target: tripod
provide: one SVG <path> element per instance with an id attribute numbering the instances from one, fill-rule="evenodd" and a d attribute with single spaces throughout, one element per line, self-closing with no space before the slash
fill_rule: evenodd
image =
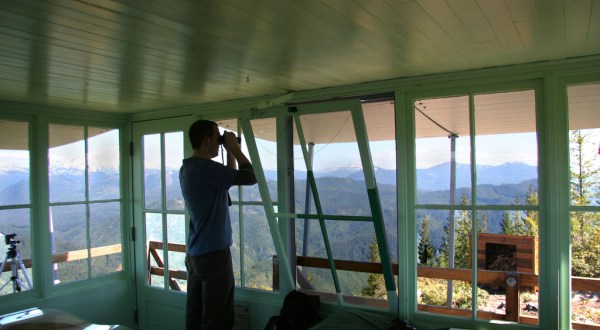
<path id="1" fill-rule="evenodd" d="M 29 291 L 32 287 L 32 283 L 27 272 L 19 252 L 17 248 L 17 243 L 21 242 L 14 240 L 15 234 L 6 235 L 6 244 L 10 245 L 0 269 L 0 275 L 2 274 L 9 259 L 11 263 L 12 277 L 11 275 L 10 280 L 0 287 L 0 291 L 4 289 L 8 284 L 12 282 L 13 286 L 13 293 L 21 291 L 23 287 Z M 22 282 L 19 277 L 19 268 L 20 268 L 25 278 L 27 283 Z"/>

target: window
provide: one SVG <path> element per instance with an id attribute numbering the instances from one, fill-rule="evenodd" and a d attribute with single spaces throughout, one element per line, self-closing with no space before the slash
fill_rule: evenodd
<path id="1" fill-rule="evenodd" d="M 179 181 L 179 171 L 182 159 L 191 156 L 184 154 L 184 131 L 176 131 L 142 135 L 143 197 L 142 216 L 144 220 L 148 281 L 149 286 L 178 291 L 187 291 L 187 277 L 185 263 L 187 224 L 184 202 Z M 233 204 L 229 207 L 232 229 L 233 243 L 231 248 L 235 282 L 238 287 L 269 291 L 273 291 L 273 258 L 275 251 L 260 193 L 257 185 L 230 188 L 229 193 Z M 252 120 L 252 125 L 259 129 L 257 134 L 270 136 L 266 138 L 258 138 L 260 157 L 271 158 L 275 157 L 275 144 L 273 140 L 275 130 L 274 119 Z M 231 130 L 242 139 L 242 151 L 249 156 L 246 146 L 246 137 L 240 133 L 237 119 L 217 121 L 220 133 Z M 276 175 L 266 175 L 272 199 L 276 194 Z M 222 163 L 227 162 L 222 149 L 213 161 Z M 276 166 L 267 172 L 276 174 Z M 270 165 L 277 164 L 271 161 Z"/>
<path id="2" fill-rule="evenodd" d="M 387 246 L 396 246 L 397 228 L 395 128 L 394 106 L 392 101 L 362 102 L 356 100 L 352 103 L 334 105 L 323 104 L 329 112 L 324 112 L 317 107 L 302 107 L 294 122 L 294 155 L 296 212 L 299 218 L 296 222 L 296 253 L 299 258 L 297 278 L 302 289 L 320 292 L 323 299 L 336 300 L 340 303 L 388 307 L 388 299 L 395 300 L 395 282 L 391 274 L 391 262 L 397 261 L 396 250 Z M 373 272 L 372 264 L 382 264 L 384 272 Z M 389 266 L 389 280 L 385 281 L 385 268 Z M 339 266 L 332 267 L 332 263 L 340 262 Z"/>
<path id="3" fill-rule="evenodd" d="M 0 120 L 0 173 L 0 256 L 1 260 L 0 287 L 0 296 L 33 289 L 31 250 L 32 246 L 30 185 L 29 123 L 23 121 Z M 11 280 L 16 264 L 17 276 L 16 280 Z M 22 267 L 18 260 L 23 262 Z"/>
<path id="4" fill-rule="evenodd" d="M 600 208 L 600 119 L 598 113 L 598 105 L 600 101 L 600 83 L 568 87 L 570 165 L 571 245 L 571 315 L 572 327 L 594 324 L 600 326 L 600 306 L 597 289 L 600 282 Z"/>
<path id="5" fill-rule="evenodd" d="M 469 317 L 474 314 L 480 319 L 496 319 L 531 324 L 538 324 L 538 259 L 538 198 L 537 141 L 535 111 L 535 94 L 533 90 L 526 90 L 419 100 L 415 102 L 417 186 L 418 288 L 418 310 Z M 476 299 L 471 283 L 473 271 L 477 272 Z M 520 276 L 513 276 L 510 272 L 519 272 Z"/>
<path id="6" fill-rule="evenodd" d="M 230 189 L 232 204 L 230 208 L 231 223 L 233 231 L 232 255 L 236 285 L 243 288 L 274 291 L 273 266 L 273 258 L 276 254 L 274 244 L 264 207 L 274 207 L 270 205 L 263 205 L 263 200 L 260 193 L 258 184 L 247 186 L 235 186 Z M 276 118 L 250 120 L 258 152 L 258 156 L 263 166 L 269 195 L 273 204 L 277 205 L 277 161 Z M 247 136 L 243 134 L 239 128 L 237 119 L 217 121 L 221 135 L 225 130 L 233 132 L 242 139 L 242 152 L 251 160 L 246 143 Z M 255 172 L 259 170 L 256 159 L 252 159 Z M 213 160 L 223 162 L 221 155 Z"/>
<path id="7" fill-rule="evenodd" d="M 49 148 L 48 152 L 49 172 L 49 227 L 51 234 L 53 265 L 53 279 L 55 284 L 65 283 L 92 278 L 121 271 L 122 267 L 121 199 L 120 172 L 119 129 L 51 124 L 49 128 Z"/>
<path id="8" fill-rule="evenodd" d="M 184 154 L 183 149 L 183 141 L 184 135 L 182 131 L 143 135 L 143 187 L 144 197 L 143 216 L 145 229 L 148 275 L 148 285 L 178 291 L 187 291 L 187 281 L 185 263 L 186 231 L 186 223 L 184 211 L 185 204 L 182 196 L 179 179 L 179 171 Z"/>

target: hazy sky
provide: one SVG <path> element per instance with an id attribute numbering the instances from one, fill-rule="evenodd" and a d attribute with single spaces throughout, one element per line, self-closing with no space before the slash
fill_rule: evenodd
<path id="1" fill-rule="evenodd" d="M 521 162 L 531 165 L 537 165 L 537 150 L 535 133 L 477 137 L 477 164 L 482 165 L 498 165 L 509 162 Z M 350 142 L 341 144 L 315 145 L 314 150 L 314 161 L 313 166 L 315 170 L 339 167 L 361 167 L 358 147 Z M 418 139 L 415 143 L 417 168 L 426 168 L 450 161 L 450 140 L 445 137 L 439 138 Z M 383 141 L 370 143 L 372 161 L 374 166 L 387 169 L 396 169 L 395 145 L 394 141 Z M 267 169 L 274 169 L 276 164 L 275 149 L 275 143 L 259 140 L 257 143 L 263 167 Z M 467 137 L 459 138 L 457 139 L 456 154 L 456 162 L 470 164 L 470 139 Z M 295 168 L 305 168 L 300 147 L 295 147 Z"/>
<path id="2" fill-rule="evenodd" d="M 476 155 L 477 165 L 498 165 L 508 162 L 521 162 L 531 165 L 537 165 L 537 155 L 536 136 L 532 133 L 514 134 L 477 137 Z M 314 146 L 314 158 L 313 169 L 318 170 L 339 167 L 361 167 L 357 145 L 352 143 L 318 145 Z M 115 130 L 90 138 L 90 165 L 92 170 L 102 167 L 117 167 L 118 162 L 117 143 L 118 135 Z M 415 143 L 417 168 L 426 168 L 450 161 L 450 140 L 446 138 L 417 139 Z M 51 165 L 83 168 L 84 144 L 80 141 L 52 149 L 49 156 Z M 165 134 L 165 160 L 167 168 L 179 169 L 183 158 L 190 155 L 183 155 L 183 132 Z M 371 155 L 375 166 L 387 169 L 395 169 L 395 145 L 393 141 L 371 142 Z M 146 166 L 150 168 L 157 168 L 160 163 L 160 143 L 159 134 L 145 136 L 144 142 L 147 147 L 145 156 Z M 29 152 L 25 151 L 0 150 L 1 168 L 15 166 L 28 167 Z M 265 140 L 256 140 L 263 168 L 268 169 L 276 169 L 276 144 Z M 466 164 L 470 164 L 470 139 L 466 137 L 458 137 L 456 147 L 456 162 Z M 591 134 L 585 153 L 590 157 L 598 156 L 598 149 L 600 142 L 600 129 Z M 298 145 L 295 149 L 295 167 L 300 170 L 305 168 L 300 147 Z M 243 151 L 248 154 L 244 143 Z M 217 159 L 221 159 L 220 154 Z"/>

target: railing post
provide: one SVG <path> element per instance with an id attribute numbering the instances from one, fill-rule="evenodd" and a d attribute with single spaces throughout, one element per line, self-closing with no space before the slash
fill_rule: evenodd
<path id="1" fill-rule="evenodd" d="M 505 282 L 506 292 L 506 314 L 505 319 L 509 321 L 519 322 L 520 306 L 520 284 L 519 273 L 507 273 Z"/>

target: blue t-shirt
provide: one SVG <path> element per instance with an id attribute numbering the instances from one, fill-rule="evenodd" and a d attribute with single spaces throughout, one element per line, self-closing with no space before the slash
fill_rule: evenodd
<path id="1" fill-rule="evenodd" d="M 232 245 L 232 231 L 228 206 L 228 190 L 232 185 L 237 173 L 236 169 L 230 168 L 212 160 L 191 157 L 183 160 L 179 175 L 181 188 L 187 209 L 190 215 L 189 232 L 187 243 L 187 254 L 195 256 L 227 248 Z"/>

